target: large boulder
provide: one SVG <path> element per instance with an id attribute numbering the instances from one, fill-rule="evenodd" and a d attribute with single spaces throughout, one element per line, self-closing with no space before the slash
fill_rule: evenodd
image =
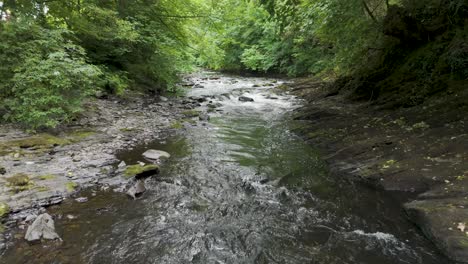
<path id="1" fill-rule="evenodd" d="M 170 158 L 171 155 L 165 151 L 157 150 L 155 150 L 151 149 L 146 151 L 142 154 L 146 159 L 155 160 L 166 159 Z"/>
<path id="2" fill-rule="evenodd" d="M 46 214 L 39 215 L 33 223 L 27 230 L 25 237 L 26 240 L 31 242 L 36 241 L 41 239 L 54 240 L 56 239 L 61 240 L 59 236 L 55 230 L 54 220 L 52 218 L 49 214 L 45 213 Z"/>
<path id="3" fill-rule="evenodd" d="M 468 229 L 464 229 L 468 222 L 468 201 L 462 198 L 448 198 L 444 199 L 418 200 L 405 204 L 406 211 L 411 220 L 419 226 L 427 237 L 433 241 L 443 253 L 452 259 L 459 262 L 468 263 Z"/>

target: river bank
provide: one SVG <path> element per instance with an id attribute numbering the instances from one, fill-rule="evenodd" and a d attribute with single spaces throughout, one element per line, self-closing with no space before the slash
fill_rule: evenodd
<path id="1" fill-rule="evenodd" d="M 174 123 L 183 116 L 182 112 L 194 107 L 183 103 L 180 99 L 169 99 L 157 96 L 151 97 L 136 94 L 127 98 L 105 98 L 89 100 L 85 105 L 82 116 L 75 122 L 54 132 L 30 134 L 20 129 L 6 125 L 0 126 L 0 203 L 2 207 L 1 215 L 7 216 L 2 222 L 7 229 L 14 227 L 25 227 L 21 222 L 29 215 L 36 215 L 46 207 L 63 202 L 66 199 L 78 195 L 80 190 L 92 187 L 99 189 L 120 188 L 128 183 L 128 178 L 118 176 L 123 173 L 118 171 L 117 165 L 120 161 L 114 156 L 119 150 L 130 149 L 134 146 L 160 138 L 164 138 L 173 128 Z"/>
<path id="2" fill-rule="evenodd" d="M 404 206 L 408 216 L 441 251 L 452 259 L 463 262 L 468 262 L 468 229 L 464 229 L 468 221 L 468 131 L 466 125 L 468 121 L 467 89 L 456 91 L 431 99 L 420 105 L 411 108 L 385 109 L 370 102 L 354 102 L 349 100 L 346 91 L 336 91 L 330 85 L 319 80 L 302 79 L 298 80 L 287 88 L 307 101 L 304 107 L 297 111 L 296 118 L 301 124 L 294 129 L 311 144 L 321 149 L 326 160 L 334 172 L 346 178 L 360 181 L 374 187 L 388 191 Z"/>

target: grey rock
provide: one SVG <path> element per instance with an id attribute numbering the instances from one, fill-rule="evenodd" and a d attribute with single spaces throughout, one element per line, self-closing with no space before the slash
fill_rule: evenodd
<path id="1" fill-rule="evenodd" d="M 55 228 L 54 221 L 50 215 L 46 213 L 45 214 L 39 215 L 36 219 L 31 226 L 28 227 L 25 237 L 26 240 L 31 242 L 34 241 L 40 240 L 41 238 L 49 240 L 53 240 L 57 239 L 61 240 L 59 235 L 56 233 Z"/>
<path id="2" fill-rule="evenodd" d="M 150 149 L 150 150 L 145 151 L 142 155 L 146 158 L 151 160 L 155 160 L 166 159 L 170 158 L 171 155 L 168 153 L 164 151 Z"/>
<path id="3" fill-rule="evenodd" d="M 160 101 L 165 102 L 169 101 L 168 100 L 168 98 L 161 96 L 159 97 Z"/>
<path id="4" fill-rule="evenodd" d="M 74 200 L 80 203 L 83 203 L 88 202 L 88 198 L 86 197 L 78 197 L 80 198 L 77 198 Z"/>
<path id="5" fill-rule="evenodd" d="M 210 116 L 207 114 L 200 114 L 199 116 L 199 120 L 202 121 L 208 121 L 210 120 Z"/>
<path id="6" fill-rule="evenodd" d="M 239 99 L 239 101 L 244 102 L 254 102 L 254 99 L 250 98 L 251 97 L 240 96 Z"/>
<path id="7" fill-rule="evenodd" d="M 30 214 L 32 215 L 28 215 L 25 219 L 26 224 L 27 223 L 31 223 L 32 222 L 36 219 L 37 219 L 38 216 L 34 214 Z"/>
<path id="8" fill-rule="evenodd" d="M 138 180 L 134 186 L 130 187 L 128 191 L 127 190 L 127 195 L 128 195 L 134 199 L 136 199 L 137 196 L 145 192 L 146 190 L 146 188 L 144 184 L 144 181 L 140 180 Z"/>

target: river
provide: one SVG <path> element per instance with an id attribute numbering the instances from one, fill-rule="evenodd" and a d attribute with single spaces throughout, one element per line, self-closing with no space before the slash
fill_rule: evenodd
<path id="1" fill-rule="evenodd" d="M 195 79 L 204 88 L 194 88 L 188 91 L 187 97 L 206 98 L 210 101 L 201 103 L 200 109 L 207 111 L 207 104 L 218 105 L 210 114 L 210 122 L 185 123 L 185 130 L 170 134 L 166 139 L 119 153 L 118 157 L 131 165 L 142 160 L 141 154 L 145 149 L 154 148 L 164 150 L 172 154 L 171 158 L 162 165 L 161 173 L 155 178 L 146 180 L 148 190 L 139 200 L 132 200 L 119 192 L 89 190 L 81 194 L 90 198 L 88 203 L 78 203 L 70 200 L 61 205 L 49 208 L 49 212 L 57 218 L 56 227 L 64 241 L 32 245 L 25 243 L 19 235 L 15 243 L 0 260 L 4 263 L 261 263 L 298 263 L 343 264 L 347 263 L 392 264 L 402 263 L 440 264 L 449 263 L 405 216 L 404 212 L 388 194 L 346 180 L 329 172 L 318 151 L 290 131 L 296 125 L 291 117 L 294 109 L 301 105 L 302 101 L 275 88 L 280 82 L 271 79 L 224 76 L 206 74 Z M 239 102 L 239 95 L 253 98 L 254 102 Z"/>

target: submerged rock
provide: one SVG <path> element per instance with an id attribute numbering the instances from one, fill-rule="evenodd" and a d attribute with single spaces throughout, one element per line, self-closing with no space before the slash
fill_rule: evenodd
<path id="1" fill-rule="evenodd" d="M 244 102 L 254 102 L 254 99 L 250 98 L 251 97 L 240 96 L 239 99 L 239 101 Z"/>
<path id="2" fill-rule="evenodd" d="M 143 156 L 144 157 L 151 160 L 155 160 L 166 159 L 170 158 L 170 154 L 164 151 L 157 150 L 153 150 L 151 149 L 149 150 L 148 150 L 142 154 Z"/>
<path id="3" fill-rule="evenodd" d="M 83 203 L 88 202 L 88 198 L 86 197 L 78 197 L 80 198 L 76 198 L 75 201 L 77 201 L 79 203 Z"/>
<path id="4" fill-rule="evenodd" d="M 49 214 L 45 213 L 46 214 L 39 215 L 33 223 L 28 229 L 25 236 L 25 239 L 30 242 L 40 240 L 41 238 L 49 240 L 53 240 L 57 239 L 61 240 L 58 234 L 56 233 L 55 228 L 54 222 L 52 218 Z"/>
<path id="5" fill-rule="evenodd" d="M 146 191 L 146 186 L 145 188 L 144 181 L 142 180 L 138 180 L 134 186 L 130 187 L 128 191 L 127 190 L 127 195 L 128 195 L 134 199 L 136 199 L 136 197 L 140 195 Z"/>

